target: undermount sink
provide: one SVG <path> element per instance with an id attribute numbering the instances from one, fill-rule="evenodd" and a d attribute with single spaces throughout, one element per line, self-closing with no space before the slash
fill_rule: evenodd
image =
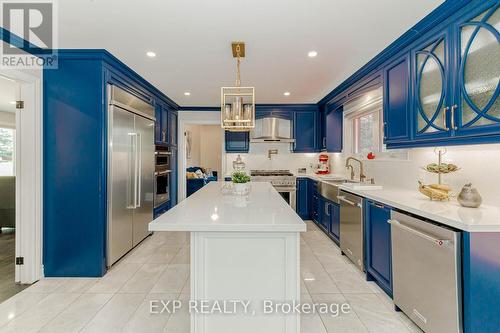
<path id="1" fill-rule="evenodd" d="M 323 180 L 319 182 L 318 183 L 318 192 L 324 197 L 334 202 L 338 203 L 338 199 L 337 197 L 340 189 L 339 186 L 349 183 L 357 183 L 356 181 L 347 179 L 340 179 L 336 178 L 338 179 Z"/>

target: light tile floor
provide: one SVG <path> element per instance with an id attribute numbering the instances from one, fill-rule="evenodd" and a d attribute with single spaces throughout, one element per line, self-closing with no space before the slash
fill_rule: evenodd
<path id="1" fill-rule="evenodd" d="M 171 332 L 179 333 L 190 332 L 189 315 L 186 310 L 170 315 L 149 314 L 149 300 L 154 299 L 189 299 L 189 234 L 182 232 L 166 232 L 153 234 L 111 269 L 105 277 L 93 279 L 43 279 L 6 301 L 0 304 L 0 332 L 48 332 L 52 333 L 63 332 Z M 333 317 L 329 315 L 303 315 L 301 321 L 302 333 L 363 332 L 393 332 L 398 333 L 421 332 L 404 314 L 394 311 L 392 301 L 375 283 L 365 281 L 364 277 L 345 257 L 341 256 L 339 248 L 320 230 L 311 222 L 307 222 L 307 232 L 301 235 L 301 301 L 306 302 L 350 303 L 352 310 L 349 314 Z"/>

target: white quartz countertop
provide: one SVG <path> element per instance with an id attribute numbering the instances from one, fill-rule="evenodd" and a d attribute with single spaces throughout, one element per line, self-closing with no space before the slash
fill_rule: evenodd
<path id="1" fill-rule="evenodd" d="M 419 192 L 416 188 L 415 191 L 392 188 L 385 188 L 381 190 L 355 190 L 341 185 L 340 188 L 347 191 L 361 196 L 393 207 L 440 223 L 458 229 L 470 232 L 500 232 L 500 207 L 483 205 L 478 208 L 469 208 L 463 207 L 453 198 L 449 201 L 432 201 Z"/>
<path id="2" fill-rule="evenodd" d="M 252 232 L 306 232 L 306 225 L 302 220 L 273 187 L 269 182 L 251 182 L 251 192 L 245 196 L 230 194 L 224 194 L 221 190 L 222 186 L 229 183 L 219 182 L 211 182 L 153 221 L 149 225 L 149 231 L 187 231 Z"/>
<path id="3" fill-rule="evenodd" d="M 431 201 L 416 189 L 414 190 L 408 190 L 397 188 L 385 187 L 380 190 L 371 189 L 369 190 L 354 190 L 346 186 L 340 185 L 340 188 L 347 191 L 358 195 L 393 207 L 440 223 L 461 230 L 471 232 L 500 232 L 500 207 L 494 206 L 482 205 L 478 208 L 469 208 L 463 207 L 453 198 L 449 201 Z M 308 178 L 319 181 L 338 178 L 339 179 L 345 178 L 345 176 L 333 174 L 327 175 L 305 174 L 296 174 L 297 177 Z"/>

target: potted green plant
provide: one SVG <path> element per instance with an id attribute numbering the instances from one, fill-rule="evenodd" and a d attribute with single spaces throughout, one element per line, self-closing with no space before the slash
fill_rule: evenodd
<path id="1" fill-rule="evenodd" d="M 250 176 L 248 175 L 243 171 L 237 171 L 232 174 L 232 183 L 234 184 L 234 188 L 235 192 L 239 194 L 243 193 L 247 190 L 248 186 L 248 182 L 250 182 Z"/>

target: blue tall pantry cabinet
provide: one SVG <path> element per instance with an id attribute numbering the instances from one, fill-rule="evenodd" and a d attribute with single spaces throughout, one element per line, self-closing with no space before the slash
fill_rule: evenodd
<path id="1" fill-rule="evenodd" d="M 107 188 L 107 102 L 106 84 L 113 84 L 150 103 L 170 108 L 170 117 L 176 117 L 177 105 L 166 96 L 106 51 L 102 50 L 59 50 L 58 70 L 45 69 L 43 77 L 43 142 L 43 194 L 44 198 L 43 217 L 43 256 L 44 276 L 49 277 L 100 277 L 106 272 Z M 156 142 L 162 141 L 162 124 L 155 128 Z"/>

